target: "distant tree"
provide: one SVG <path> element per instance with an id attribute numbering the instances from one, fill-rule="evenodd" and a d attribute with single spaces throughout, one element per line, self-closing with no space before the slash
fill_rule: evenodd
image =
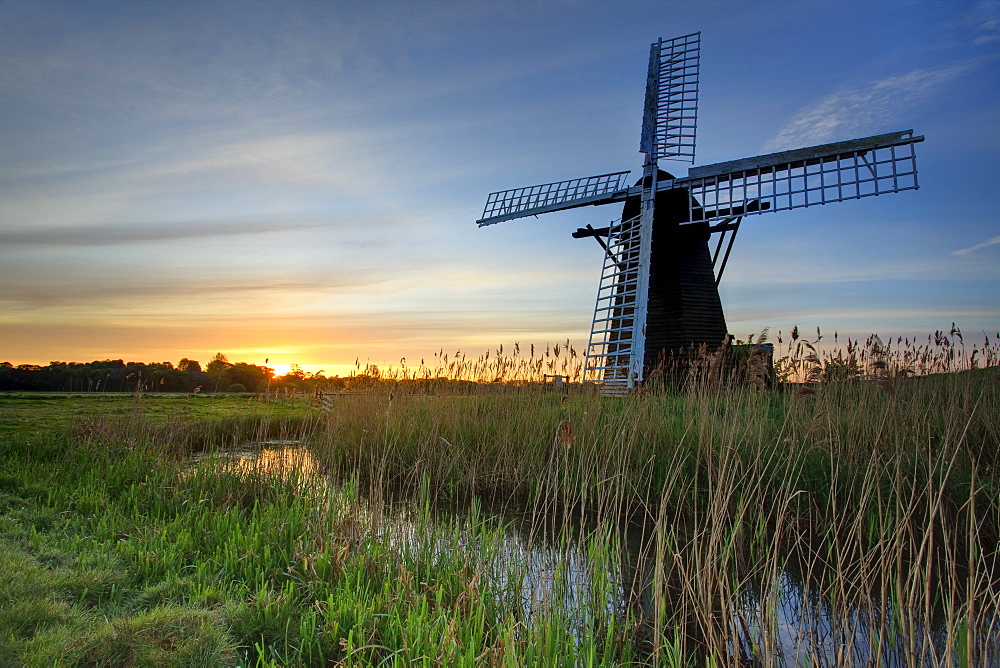
<path id="1" fill-rule="evenodd" d="M 228 386 L 228 391 L 230 392 L 237 393 L 246 392 L 247 388 L 242 384 L 238 383 L 234 383 Z"/>
<path id="2" fill-rule="evenodd" d="M 244 363 L 240 362 L 229 366 L 224 373 L 224 383 L 230 383 L 239 384 L 245 387 L 244 391 L 261 392 L 265 390 L 267 386 L 269 375 L 269 370 L 264 367 Z"/>
<path id="3" fill-rule="evenodd" d="M 217 390 L 222 384 L 226 372 L 231 365 L 226 356 L 219 351 L 206 366 L 205 370 L 208 375 L 210 386 L 208 389 Z"/>
<path id="4" fill-rule="evenodd" d="M 186 392 L 191 390 L 195 385 L 196 379 L 192 379 L 192 375 L 201 375 L 201 371 L 192 374 L 176 369 L 171 369 L 162 373 L 155 384 L 156 391 L 171 392 Z"/>
<path id="5" fill-rule="evenodd" d="M 232 365 L 221 352 L 213 358 L 208 367 L 212 375 L 203 370 L 197 361 L 185 358 L 175 367 L 171 362 L 151 363 L 105 360 L 82 363 L 54 361 L 45 366 L 26 364 L 16 366 L 9 362 L 0 362 L 0 391 L 133 392 L 137 391 L 188 392 L 200 387 L 206 390 L 227 389 L 232 385 L 241 385 L 246 391 L 263 392 L 274 372 L 268 368 L 239 362 Z M 314 375 L 302 374 L 301 369 L 299 378 L 306 382 L 312 380 Z"/>
<path id="6" fill-rule="evenodd" d="M 187 372 L 193 372 L 200 373 L 202 370 L 199 362 L 195 360 L 191 360 L 185 357 L 180 360 L 176 369 Z"/>
<path id="7" fill-rule="evenodd" d="M 0 391 L 17 390 L 15 373 L 13 364 L 9 362 L 2 362 L 0 365 Z"/>
<path id="8" fill-rule="evenodd" d="M 145 369 L 142 373 L 143 387 L 146 391 L 182 391 L 186 389 L 187 374 L 174 368 L 173 363 L 167 362 L 145 364 Z M 180 387 L 178 385 L 178 379 L 182 379 Z"/>
<path id="9" fill-rule="evenodd" d="M 227 358 L 222 352 L 218 352 L 206 366 L 205 371 L 212 376 L 219 374 L 229 367 L 230 364 Z"/>

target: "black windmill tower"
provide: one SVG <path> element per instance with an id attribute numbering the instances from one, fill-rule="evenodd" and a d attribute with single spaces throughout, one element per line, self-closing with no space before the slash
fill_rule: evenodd
<path id="1" fill-rule="evenodd" d="M 601 383 L 606 394 L 620 394 L 640 383 L 658 359 L 698 347 L 718 348 L 728 336 L 718 286 L 743 217 L 918 188 L 914 145 L 924 139 L 909 130 L 690 168 L 686 176 L 677 177 L 658 168 L 658 160 L 694 161 L 699 77 L 700 32 L 651 44 L 640 147 L 644 160 L 642 177 L 629 187 L 624 171 L 490 193 L 479 227 L 521 217 L 590 205 L 624 202 L 621 218 L 605 228 L 583 227 L 572 234 L 575 238 L 592 237 L 606 250 L 587 354 L 585 381 Z M 714 247 L 709 244 L 714 233 L 719 235 Z"/>

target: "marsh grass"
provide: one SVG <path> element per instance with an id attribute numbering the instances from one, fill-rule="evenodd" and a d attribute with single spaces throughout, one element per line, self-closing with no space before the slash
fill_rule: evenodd
<path id="1" fill-rule="evenodd" d="M 25 401 L 20 423 L 15 399 L 4 398 L 8 426 L 0 446 L 7 467 L 0 476 L 0 657 L 12 664 L 317 665 L 331 661 L 349 665 L 600 665 L 637 664 L 984 665 L 1000 662 L 1000 479 L 998 475 L 1000 392 L 994 352 L 951 356 L 927 367 L 952 373 L 911 376 L 873 352 L 849 374 L 820 355 L 801 361 L 811 384 L 770 391 L 694 376 L 679 391 L 616 398 L 544 392 L 531 379 L 482 387 L 409 378 L 399 383 L 380 378 L 321 409 L 298 400 L 128 398 L 126 403 L 99 397 L 65 400 L 62 423 L 44 430 L 44 408 Z M 486 365 L 487 376 L 505 366 L 494 355 Z"/>

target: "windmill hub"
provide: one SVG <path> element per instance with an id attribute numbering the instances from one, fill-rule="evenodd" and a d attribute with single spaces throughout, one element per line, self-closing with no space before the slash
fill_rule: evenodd
<path id="1" fill-rule="evenodd" d="M 924 139 L 908 130 L 690 168 L 686 177 L 676 177 L 658 167 L 659 159 L 694 162 L 700 51 L 700 32 L 651 44 L 640 147 L 644 155 L 643 174 L 630 188 L 626 171 L 598 175 L 491 193 L 479 223 L 481 227 L 521 217 L 590 205 L 623 202 L 622 217 L 607 228 L 582 227 L 572 234 L 576 238 L 593 237 L 605 251 L 587 354 L 584 381 L 602 383 L 605 394 L 622 394 L 641 382 L 660 358 L 702 346 L 715 350 L 728 336 L 718 286 L 743 217 L 914 189 L 918 188 L 914 145 Z M 719 234 L 714 249 L 709 246 L 713 234 Z"/>

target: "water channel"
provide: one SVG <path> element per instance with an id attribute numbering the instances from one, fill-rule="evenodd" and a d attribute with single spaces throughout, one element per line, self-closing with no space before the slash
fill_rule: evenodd
<path id="1" fill-rule="evenodd" d="M 512 592 L 510 605 L 518 607 L 526 624 L 541 623 L 553 612 L 570 620 L 581 635 L 594 627 L 597 615 L 653 621 L 657 616 L 653 592 L 657 584 L 656 548 L 637 531 L 624 531 L 622 535 L 537 512 L 473 504 L 472 509 L 424 505 L 411 499 L 371 502 L 360 496 L 354 499 L 366 539 L 376 540 L 398 554 L 404 564 L 418 555 L 470 561 L 482 574 L 485 584 L 501 592 Z M 725 637 L 724 648 L 735 661 L 755 665 L 857 665 L 862 666 L 965 665 L 961 654 L 943 655 L 944 639 L 950 630 L 934 619 L 913 621 L 913 615 L 900 616 L 889 597 L 879 597 L 873 582 L 864 607 L 835 604 L 824 593 L 824 575 L 790 554 L 779 566 L 769 569 L 769 576 L 744 577 L 726 609 L 713 612 Z M 336 493 L 337 486 L 306 446 L 294 441 L 267 441 L 199 458 L 194 465 L 240 474 L 295 475 L 297 481 L 319 495 Z M 978 646 L 987 652 L 974 665 L 1000 666 L 1000 617 L 995 609 L 981 622 Z M 899 633 L 901 628 L 910 629 L 911 637 Z"/>

